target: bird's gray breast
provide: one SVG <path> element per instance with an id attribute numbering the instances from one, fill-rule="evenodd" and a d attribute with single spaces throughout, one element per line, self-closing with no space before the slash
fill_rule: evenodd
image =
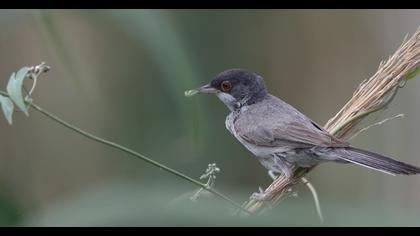
<path id="1" fill-rule="evenodd" d="M 240 112 L 234 111 L 233 111 L 226 117 L 225 124 L 225 125 L 228 131 L 238 139 L 240 138 L 237 134 L 234 127 L 234 122 L 237 117 L 238 117 L 239 113 Z"/>
<path id="2" fill-rule="evenodd" d="M 273 153 L 286 151 L 291 149 L 287 145 L 275 147 L 269 147 L 259 146 L 251 143 L 243 139 L 240 134 L 238 134 L 236 125 L 238 125 L 239 124 L 235 123 L 237 119 L 238 119 L 242 116 L 247 116 L 249 111 L 249 109 L 253 109 L 249 106 L 242 106 L 241 109 L 233 111 L 227 116 L 225 121 L 225 125 L 227 129 L 236 139 L 252 153 L 256 156 L 259 157 L 267 157 L 273 154 Z"/>

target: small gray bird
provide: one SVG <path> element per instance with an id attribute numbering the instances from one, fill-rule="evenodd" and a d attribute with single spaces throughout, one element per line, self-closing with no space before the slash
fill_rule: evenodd
<path id="1" fill-rule="evenodd" d="M 219 74 L 208 84 L 196 89 L 198 93 L 214 94 L 228 107 L 231 112 L 227 117 L 225 123 L 226 127 L 249 151 L 253 153 L 264 167 L 269 170 L 270 177 L 282 173 L 287 177 L 292 177 L 292 170 L 294 166 L 309 168 L 326 161 L 332 161 L 342 163 L 353 163 L 393 175 L 400 174 L 405 175 L 420 174 L 420 168 L 374 153 L 353 147 L 346 142 L 335 137 L 296 109 L 268 92 L 262 77 L 252 72 L 242 69 L 229 69 Z"/>

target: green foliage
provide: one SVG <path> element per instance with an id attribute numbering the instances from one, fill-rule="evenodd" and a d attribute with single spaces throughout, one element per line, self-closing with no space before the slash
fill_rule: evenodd
<path id="1" fill-rule="evenodd" d="M 415 77 L 420 71 L 420 67 L 417 68 L 408 74 L 404 79 L 406 81 L 407 81 Z"/>
<path id="2" fill-rule="evenodd" d="M 29 116 L 28 110 L 33 100 L 30 96 L 34 90 L 36 86 L 36 82 L 40 74 L 47 72 L 50 68 L 43 61 L 41 64 L 36 66 L 30 67 L 24 67 L 20 69 L 17 73 L 12 73 L 8 82 L 7 87 L 7 92 L 1 91 L 0 99 L 0 103 L 2 107 L 3 112 L 6 119 L 11 126 L 12 122 L 13 124 L 12 117 L 14 110 L 14 104 L 27 116 Z M 30 91 L 26 91 L 26 95 L 24 98 L 22 92 L 24 88 L 23 83 L 26 78 L 33 80 Z"/>
<path id="3" fill-rule="evenodd" d="M 28 112 L 28 108 L 25 102 L 25 100 L 22 94 L 23 84 L 24 80 L 27 76 L 30 69 L 29 67 L 23 67 L 16 73 L 12 73 L 8 82 L 7 87 L 8 97 L 0 95 L 0 102 L 2 109 L 4 115 L 8 123 L 11 125 L 13 122 L 12 118 L 14 110 L 14 104 L 27 116 L 29 116 Z"/>
<path id="4" fill-rule="evenodd" d="M 25 78 L 30 68 L 26 67 L 22 67 L 16 74 L 14 72 L 11 76 L 7 85 L 7 91 L 11 99 L 21 111 L 23 111 L 26 116 L 29 116 L 28 109 L 28 108 L 25 103 L 24 99 L 22 95 L 22 90 L 24 78 Z"/>
<path id="5" fill-rule="evenodd" d="M 6 119 L 11 126 L 12 123 L 12 117 L 14 109 L 14 106 L 12 101 L 10 98 L 0 95 L 0 102 L 4 115 Z"/>

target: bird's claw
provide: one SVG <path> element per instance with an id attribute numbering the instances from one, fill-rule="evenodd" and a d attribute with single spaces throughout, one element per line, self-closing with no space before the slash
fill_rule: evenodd
<path id="1" fill-rule="evenodd" d="M 267 201 L 268 199 L 268 194 L 264 192 L 264 191 L 260 186 L 259 188 L 259 192 L 256 192 L 252 194 L 250 198 L 258 201 Z"/>

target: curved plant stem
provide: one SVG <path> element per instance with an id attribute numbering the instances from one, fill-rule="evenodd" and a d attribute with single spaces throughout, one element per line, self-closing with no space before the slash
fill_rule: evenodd
<path id="1" fill-rule="evenodd" d="M 221 193 L 198 181 L 178 171 L 173 169 L 153 160 L 142 154 L 135 152 L 135 151 L 123 146 L 96 136 L 77 127 L 63 120 L 47 111 L 34 103 L 30 103 L 29 105 L 42 114 L 64 126 L 90 139 L 121 151 L 130 154 L 130 155 L 149 163 L 159 168 L 179 177 L 192 183 L 214 194 L 220 198 L 228 202 L 236 207 L 241 210 L 249 214 L 252 214 L 240 205 Z M 0 94 L 9 97 L 8 93 L 0 90 Z"/>
<path id="2" fill-rule="evenodd" d="M 311 192 L 313 197 L 317 212 L 318 215 L 320 219 L 322 225 L 324 222 L 324 220 L 321 208 L 319 201 L 319 198 L 317 192 L 315 188 L 305 177 L 301 177 L 302 182 L 306 185 Z"/>
<path id="3" fill-rule="evenodd" d="M 379 111 L 385 108 L 392 102 L 396 95 L 398 91 L 398 87 L 399 88 L 403 87 L 397 86 L 393 92 L 392 90 L 392 95 L 382 104 L 378 106 L 368 110 L 360 113 L 352 117 L 345 121 L 341 124 L 333 129 L 330 133 L 333 135 L 334 135 L 338 134 L 341 130 L 350 124 L 354 123 L 356 120 L 361 119 L 367 116 L 372 113 Z"/>

